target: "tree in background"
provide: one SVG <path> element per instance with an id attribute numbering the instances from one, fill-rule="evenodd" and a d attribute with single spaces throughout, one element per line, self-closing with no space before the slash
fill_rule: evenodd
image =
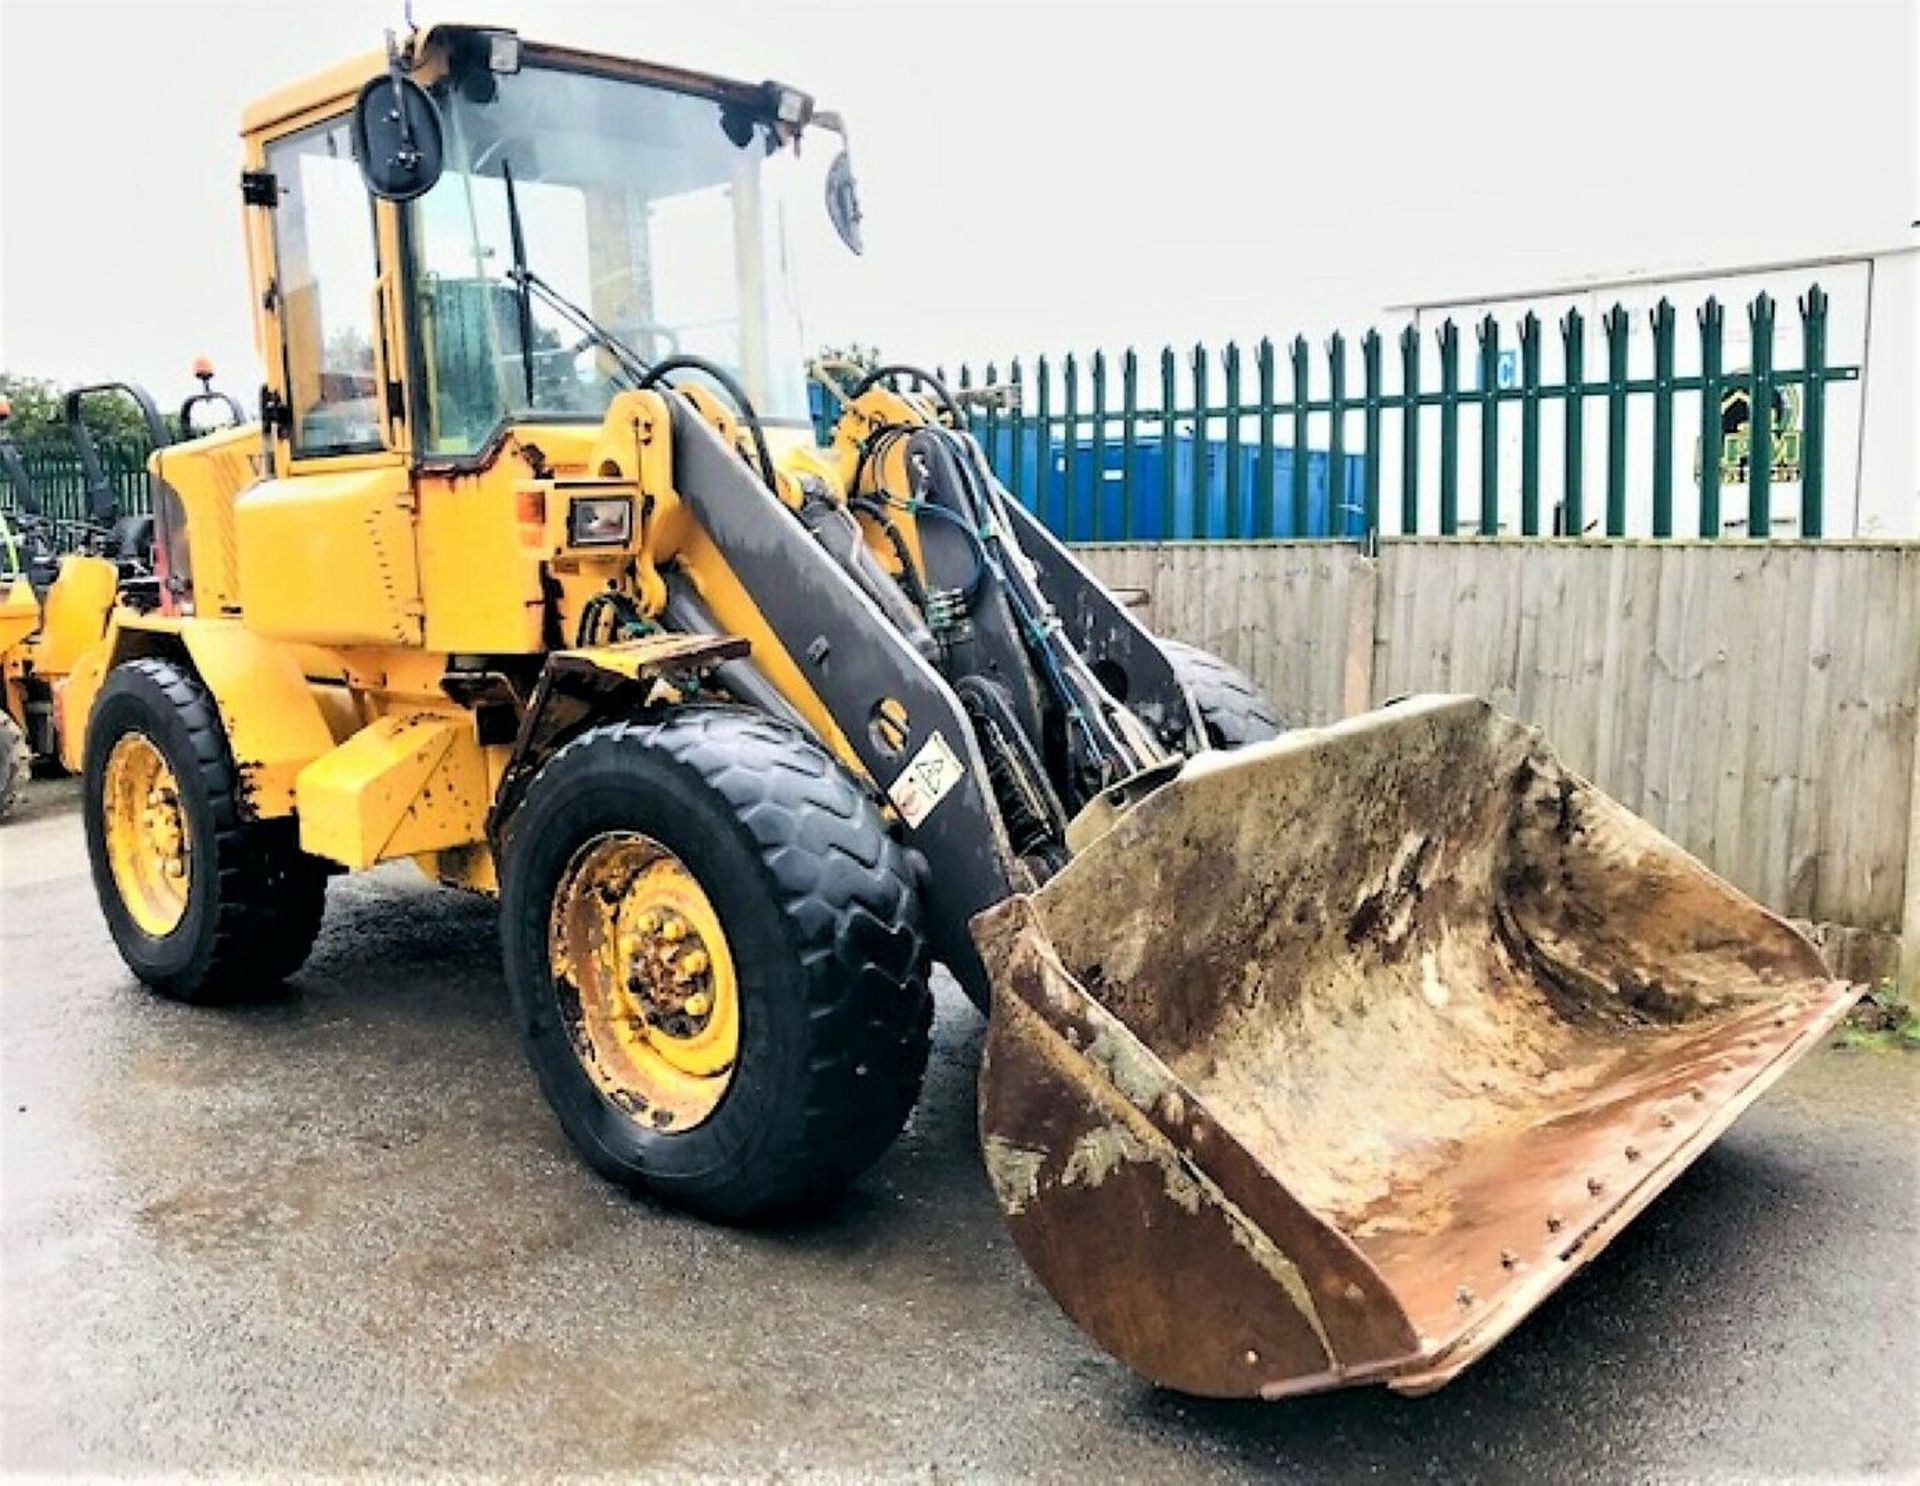
<path id="1" fill-rule="evenodd" d="M 0 395 L 12 404 L 7 430 L 18 443 L 64 448 L 68 443 L 64 414 L 64 399 L 68 389 L 51 380 L 9 372 L 0 372 Z M 101 442 L 144 447 L 151 441 L 138 410 L 124 397 L 103 396 L 88 399 L 81 412 L 86 425 Z M 173 415 L 165 414 L 170 425 Z"/>

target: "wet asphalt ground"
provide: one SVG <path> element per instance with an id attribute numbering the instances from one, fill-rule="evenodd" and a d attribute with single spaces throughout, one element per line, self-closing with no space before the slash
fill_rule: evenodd
<path id="1" fill-rule="evenodd" d="M 970 1102 L 982 1022 L 947 985 L 927 1092 L 905 1138 L 830 1217 L 784 1231 L 726 1232 L 617 1194 L 572 1159 L 524 1067 L 509 1023 L 489 904 L 428 887 L 406 868 L 335 882 L 316 957 L 283 999 L 237 1010 L 197 1011 L 153 999 L 126 976 L 95 911 L 71 783 L 39 783 L 24 813 L 0 830 L 0 1468 L 12 1472 L 428 1473 L 1039 1477 L 1113 1480 L 1708 1479 L 1920 1474 L 1920 1056 L 1826 1051 L 1799 1068 L 1624 1235 L 1485 1361 L 1435 1396 L 1407 1401 L 1375 1388 L 1267 1406 L 1196 1402 L 1152 1389 L 1091 1348 L 1026 1275 L 1001 1230 L 979 1164 Z"/>

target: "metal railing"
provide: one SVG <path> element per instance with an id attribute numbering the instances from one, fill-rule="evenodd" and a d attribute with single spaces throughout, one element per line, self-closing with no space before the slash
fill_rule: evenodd
<path id="1" fill-rule="evenodd" d="M 1828 364 L 1829 296 L 1815 284 L 1798 300 L 1798 355 L 1780 365 L 1774 298 L 1762 292 L 1746 306 L 1748 364 L 1729 369 L 1726 309 L 1708 297 L 1684 339 L 1675 305 L 1663 298 L 1646 315 L 1646 350 L 1635 354 L 1635 318 L 1619 303 L 1599 319 L 1604 374 L 1589 375 L 1588 318 L 1575 308 L 1559 319 L 1553 336 L 1532 311 L 1507 331 L 1491 313 L 1476 323 L 1470 356 L 1451 318 L 1427 336 L 1410 324 L 1391 339 L 1379 331 L 1327 337 L 1318 359 L 1304 335 L 1280 348 L 1265 338 L 1252 351 L 1162 348 L 1154 368 L 1134 350 L 984 366 L 961 365 L 951 383 L 968 407 L 969 422 L 1010 491 L 1061 535 L 1075 541 L 1463 535 L 1770 536 L 1777 522 L 1805 538 L 1826 534 L 1829 386 L 1859 379 L 1860 367 Z M 1789 516 L 1776 515 L 1776 495 L 1797 492 Z M 1557 339 L 1558 377 L 1547 376 L 1548 344 Z M 824 395 L 815 402 L 822 433 L 832 422 Z M 1596 403 L 1604 419 L 1596 442 L 1589 427 Z M 1680 439 L 1697 429 L 1690 467 Z"/>
<path id="2" fill-rule="evenodd" d="M 64 436 L 45 440 L 24 440 L 14 444 L 27 480 L 41 509 L 41 515 L 57 523 L 79 523 L 87 520 L 88 508 L 85 471 L 79 456 Z M 142 441 L 103 441 L 100 445 L 102 465 L 116 497 L 121 515 L 148 515 L 151 501 L 145 465 L 151 448 Z M 19 494 L 8 481 L 0 480 L 0 510 L 11 511 L 19 508 Z"/>
<path id="3" fill-rule="evenodd" d="M 1677 309 L 1664 297 L 1646 315 L 1645 349 L 1636 355 L 1634 317 L 1619 303 L 1601 316 L 1595 345 L 1606 370 L 1590 377 L 1588 319 L 1576 308 L 1558 319 L 1553 335 L 1532 311 L 1507 331 L 1492 314 L 1477 323 L 1470 357 L 1451 318 L 1428 336 L 1409 324 L 1391 341 L 1377 329 L 1326 338 L 1317 357 L 1304 335 L 1285 346 L 1162 348 L 1153 368 L 1134 350 L 1011 363 L 959 367 L 954 382 L 970 424 L 1009 491 L 1069 541 L 1302 538 L 1369 539 L 1377 534 L 1438 535 L 1771 536 L 1777 524 L 1803 538 L 1826 535 L 1829 469 L 1828 388 L 1860 378 L 1860 367 L 1828 363 L 1829 296 L 1816 284 L 1798 298 L 1798 355 L 1780 365 L 1775 299 L 1763 292 L 1746 305 L 1747 365 L 1728 367 L 1727 310 L 1713 297 L 1698 307 L 1692 335 L 1682 337 Z M 70 444 L 49 438 L 18 445 L 29 482 L 49 518 L 79 521 L 86 513 L 85 473 Z M 101 449 L 123 515 L 147 513 L 146 446 L 118 441 Z M 822 435 L 831 424 L 829 398 L 816 396 Z M 1548 344 L 1556 340 L 1558 378 L 1547 376 Z M 16 493 L 0 481 L 0 509 L 16 504 Z M 1784 517 L 1775 507 L 1779 490 L 1792 498 Z M 1695 431 L 1690 462 L 1681 441 Z M 1595 404 L 1604 418 L 1592 441 Z"/>

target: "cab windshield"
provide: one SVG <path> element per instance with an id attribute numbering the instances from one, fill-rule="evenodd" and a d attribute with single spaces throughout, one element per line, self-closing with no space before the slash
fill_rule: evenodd
<path id="1" fill-rule="evenodd" d="M 787 208 L 799 185 L 795 151 L 773 146 L 770 122 L 712 98 L 633 81 L 529 63 L 515 75 L 460 71 L 437 91 L 446 127 L 446 171 L 436 185 L 410 207 L 409 236 L 421 385 L 420 441 L 427 455 L 458 456 L 480 450 L 505 422 L 524 417 L 596 417 L 625 382 L 615 359 L 552 303 L 523 293 L 517 278 L 508 185 L 520 220 L 524 266 L 650 364 L 673 354 L 698 354 L 735 374 L 765 421 L 805 423 L 804 351 L 786 237 Z"/>

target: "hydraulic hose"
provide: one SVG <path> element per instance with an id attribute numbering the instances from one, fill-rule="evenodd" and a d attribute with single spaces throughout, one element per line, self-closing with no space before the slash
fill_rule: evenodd
<path id="1" fill-rule="evenodd" d="M 831 500 L 816 497 L 805 501 L 799 513 L 801 521 L 819 543 L 905 637 L 923 659 L 933 661 L 940 649 L 920 610 L 915 608 L 876 560 L 851 512 Z"/>
<path id="2" fill-rule="evenodd" d="M 764 434 L 759 416 L 744 388 L 726 369 L 703 357 L 683 353 L 670 356 L 652 364 L 639 383 L 639 390 L 645 390 L 664 380 L 668 373 L 678 370 L 697 371 L 718 383 L 734 403 L 751 436 L 763 478 L 769 489 L 778 494 L 775 467 Z"/>
<path id="3" fill-rule="evenodd" d="M 930 388 L 943 408 L 954 421 L 956 427 L 965 425 L 955 398 L 938 377 L 914 365 L 903 363 L 887 363 L 872 370 L 855 386 L 849 400 L 855 400 L 883 379 L 893 375 L 905 375 Z"/>
<path id="4" fill-rule="evenodd" d="M 847 501 L 848 508 L 873 520 L 887 540 L 901 568 L 899 580 L 916 607 L 924 614 L 928 603 L 925 586 L 914 563 L 912 554 L 898 525 L 881 502 L 861 496 Z"/>

